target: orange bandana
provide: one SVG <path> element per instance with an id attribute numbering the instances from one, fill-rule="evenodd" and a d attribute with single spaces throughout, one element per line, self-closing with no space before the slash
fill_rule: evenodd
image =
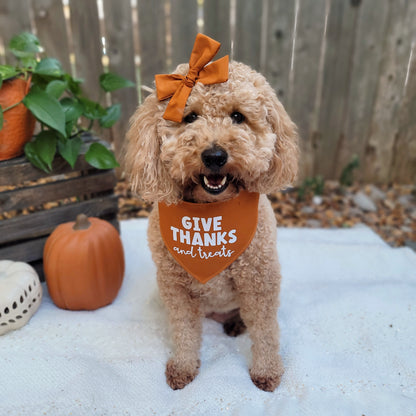
<path id="1" fill-rule="evenodd" d="M 158 100 L 161 101 L 172 97 L 167 107 L 163 116 L 164 119 L 178 122 L 182 122 L 184 109 L 188 98 L 196 82 L 200 82 L 205 85 L 220 83 L 224 82 L 228 80 L 228 55 L 208 65 L 207 65 L 216 54 L 220 47 L 220 43 L 204 35 L 199 33 L 196 38 L 189 62 L 189 73 L 185 76 L 177 74 L 170 74 L 156 75 L 155 78 Z"/>
<path id="2" fill-rule="evenodd" d="M 258 208 L 259 194 L 241 191 L 237 197 L 227 201 L 203 204 L 184 202 L 174 205 L 168 205 L 159 202 L 159 218 L 161 233 L 166 246 L 174 258 L 183 268 L 200 282 L 205 283 L 225 269 L 243 253 L 250 243 L 256 231 L 258 219 Z"/>

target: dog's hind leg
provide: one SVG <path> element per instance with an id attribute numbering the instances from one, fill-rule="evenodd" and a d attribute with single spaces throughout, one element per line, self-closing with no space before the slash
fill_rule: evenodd
<path id="1" fill-rule="evenodd" d="M 212 319 L 222 324 L 225 333 L 230 336 L 235 337 L 245 332 L 246 326 L 243 321 L 241 317 L 239 308 L 238 308 L 226 313 L 220 313 L 212 312 L 206 315 L 207 318 Z"/>
<path id="2" fill-rule="evenodd" d="M 236 337 L 241 334 L 245 332 L 247 328 L 244 322 L 241 317 L 239 309 L 238 309 L 236 314 L 233 316 L 227 319 L 223 324 L 223 328 L 225 333 L 230 336 L 232 337 Z"/>

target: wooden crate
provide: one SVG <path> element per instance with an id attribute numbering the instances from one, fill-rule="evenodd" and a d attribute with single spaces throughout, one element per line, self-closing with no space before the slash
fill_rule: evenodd
<path id="1" fill-rule="evenodd" d="M 117 182 L 114 170 L 98 170 L 87 164 L 82 155 L 78 159 L 73 170 L 62 158 L 57 157 L 53 165 L 53 174 L 47 174 L 35 168 L 23 157 L 0 162 L 0 260 L 7 259 L 27 262 L 33 265 L 43 279 L 42 261 L 43 247 L 48 236 L 61 223 L 75 220 L 76 216 L 81 213 L 101 218 L 109 221 L 119 230 L 117 217 L 118 209 L 118 199 L 114 192 L 114 188 Z"/>

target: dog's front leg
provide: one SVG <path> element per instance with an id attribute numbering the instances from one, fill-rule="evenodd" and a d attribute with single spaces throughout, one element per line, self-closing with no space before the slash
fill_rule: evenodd
<path id="1" fill-rule="evenodd" d="M 274 391 L 278 386 L 284 371 L 282 362 L 279 353 L 279 331 L 277 319 L 277 315 L 280 275 L 275 270 L 271 274 L 278 274 L 275 278 L 270 279 L 270 275 L 265 279 L 259 279 L 255 287 L 246 287 L 246 282 L 240 282 L 239 288 L 240 308 L 240 314 L 248 330 L 252 343 L 252 365 L 250 371 L 250 375 L 253 382 L 258 388 L 267 391 Z"/>
<path id="2" fill-rule="evenodd" d="M 168 312 L 172 338 L 175 350 L 173 357 L 169 359 L 166 369 L 166 376 L 167 382 L 172 389 L 182 389 L 196 377 L 200 365 L 199 352 L 201 342 L 202 326 L 202 318 L 199 307 L 199 300 L 191 295 L 183 285 L 165 281 L 159 285 L 160 293 Z"/>

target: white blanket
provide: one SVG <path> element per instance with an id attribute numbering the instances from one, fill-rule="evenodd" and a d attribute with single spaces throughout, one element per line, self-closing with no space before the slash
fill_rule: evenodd
<path id="1" fill-rule="evenodd" d="M 262 392 L 252 384 L 248 373 L 251 357 L 249 336 L 244 334 L 236 338 L 227 337 L 217 322 L 204 320 L 200 373 L 192 383 L 182 390 L 172 391 L 165 382 L 165 364 L 172 350 L 164 309 L 158 297 L 153 264 L 146 240 L 147 220 L 130 220 L 120 223 L 126 258 L 126 275 L 121 291 L 112 305 L 92 312 L 74 312 L 57 309 L 49 298 L 46 288 L 41 307 L 28 324 L 21 329 L 0 337 L 0 416 L 121 415 L 229 415 L 248 416 L 267 415 L 408 416 L 416 414 L 416 254 L 407 248 L 392 249 L 367 227 L 347 230 L 278 229 L 278 246 L 283 276 L 280 307 L 278 316 L 281 330 L 281 352 L 286 370 L 279 388 L 273 393 Z"/>

